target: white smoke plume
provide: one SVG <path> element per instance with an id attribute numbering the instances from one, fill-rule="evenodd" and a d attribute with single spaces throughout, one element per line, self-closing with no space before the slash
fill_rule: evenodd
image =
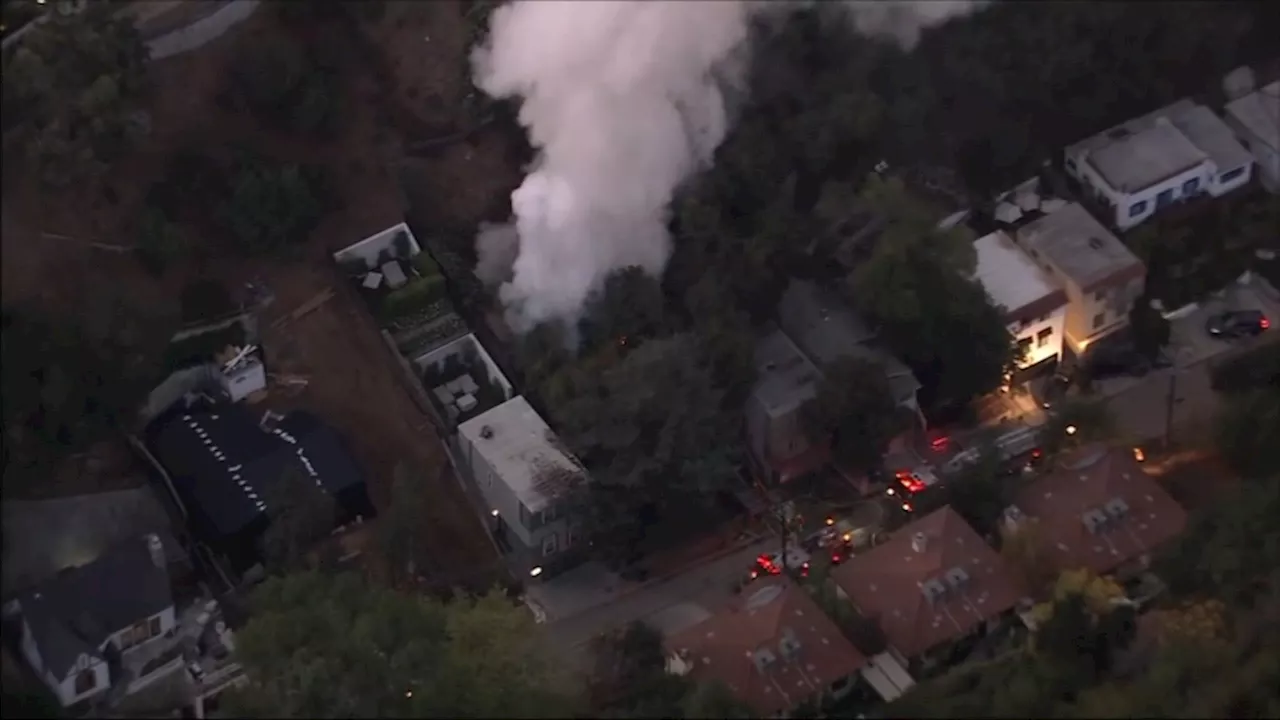
<path id="1" fill-rule="evenodd" d="M 899 0 L 892 2 L 866 2 L 858 0 L 847 0 L 843 5 L 857 30 L 863 34 L 893 37 L 904 48 L 914 47 L 925 27 L 939 24 L 953 17 L 968 14 L 988 4 L 988 0 Z"/>
<path id="2" fill-rule="evenodd" d="M 477 240 L 481 279 L 497 285 L 512 328 L 521 333 L 541 321 L 577 319 L 586 299 L 612 271 L 635 265 L 658 276 L 669 258 L 668 206 L 679 183 L 708 163 L 728 129 L 722 88 L 741 79 L 745 63 L 741 62 L 751 15 L 803 4 L 728 0 L 666 2 L 657 0 L 515 0 L 493 11 L 487 43 L 473 57 L 477 86 L 493 97 L 521 99 L 520 117 L 538 154 L 523 184 L 512 194 L 513 224 L 482 228 Z M 885 33 L 913 43 L 922 25 L 943 19 L 935 4 L 965 12 L 972 3 L 952 2 L 906 2 L 906 12 L 877 9 L 898 3 L 850 3 L 855 24 L 866 32 Z"/>

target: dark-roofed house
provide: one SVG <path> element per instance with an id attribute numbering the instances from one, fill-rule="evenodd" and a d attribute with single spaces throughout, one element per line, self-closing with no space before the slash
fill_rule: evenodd
<path id="1" fill-rule="evenodd" d="M 1156 481 L 1145 473 L 1128 450 L 1089 445 L 1061 459 L 1055 471 L 1038 479 L 1023 490 L 1006 514 L 1006 523 L 1034 522 L 1040 526 L 1046 552 L 1058 570 L 1088 569 L 1099 574 L 1122 570 L 1133 560 L 1137 568 L 1144 566 L 1152 550 L 1179 535 L 1186 526 L 1186 512 Z"/>
<path id="2" fill-rule="evenodd" d="M 373 511 L 367 495 L 364 478 L 340 434 L 308 412 L 293 412 L 283 416 L 267 413 L 259 423 L 245 406 L 239 404 L 177 408 L 148 427 L 148 443 L 151 453 L 163 467 L 176 498 L 198 538 L 225 555 L 239 573 L 258 562 L 257 540 L 267 524 L 266 488 L 290 471 L 302 472 L 336 500 L 342 516 L 334 521 L 342 523 L 360 516 L 372 517 Z"/>
<path id="3" fill-rule="evenodd" d="M 1070 146 L 1064 151 L 1066 171 L 1083 184 L 1096 199 L 1110 207 L 1108 221 L 1123 231 L 1135 226 L 1163 208 L 1203 193 L 1218 197 L 1248 183 L 1254 159 L 1240 144 L 1226 123 L 1211 110 L 1187 98 Z"/>
<path id="4" fill-rule="evenodd" d="M 756 343 L 754 355 L 758 377 L 746 404 L 745 416 L 750 460 L 758 476 L 774 483 L 782 483 L 820 468 L 830 458 L 826 444 L 811 442 L 801 424 L 800 409 L 809 400 L 814 398 L 822 375 L 814 365 L 782 330 L 775 329 Z"/>
<path id="5" fill-rule="evenodd" d="M 853 686 L 856 674 L 868 664 L 866 658 L 852 645 L 802 588 L 779 576 L 752 586 L 752 592 L 735 600 L 732 605 L 698 624 L 667 638 L 668 670 L 702 682 L 719 681 L 761 717 L 779 717 L 807 701 L 845 695 Z"/>
<path id="6" fill-rule="evenodd" d="M 886 543 L 852 557 L 831 572 L 841 596 L 851 601 L 863 616 L 878 621 L 898 662 L 905 664 L 913 658 L 967 636 L 1015 607 L 1022 595 L 1018 580 L 1008 570 L 999 555 L 949 505 L 898 529 Z"/>
<path id="7" fill-rule="evenodd" d="M 36 674 L 52 691 L 64 707 L 95 698 L 116 684 L 134 679 L 122 672 L 131 653 L 146 653 L 146 647 L 175 628 L 174 604 L 162 541 L 155 535 L 146 535 L 125 542 L 86 565 L 68 569 L 8 601 L 3 608 L 6 628 L 20 637 L 20 652 Z"/>

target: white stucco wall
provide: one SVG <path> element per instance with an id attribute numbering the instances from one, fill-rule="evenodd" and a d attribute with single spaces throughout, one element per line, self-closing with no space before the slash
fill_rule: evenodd
<path id="1" fill-rule="evenodd" d="M 453 341 L 429 351 L 412 360 L 412 364 L 418 373 L 422 373 L 431 366 L 442 366 L 450 357 L 463 355 L 469 351 L 474 351 L 476 356 L 485 368 L 490 381 L 504 390 L 504 400 L 513 397 L 513 387 L 496 363 L 473 334 L 467 334 Z"/>
<path id="2" fill-rule="evenodd" d="M 1056 356 L 1060 356 L 1065 331 L 1068 305 L 1064 304 L 1052 311 L 1042 318 L 1037 318 L 1020 328 L 1015 323 L 1008 327 L 1010 334 L 1019 340 L 1029 339 L 1031 343 L 1026 356 L 1019 366 L 1025 368 Z M 1052 332 L 1045 345 L 1040 346 L 1037 339 L 1040 332 L 1047 329 Z"/>
<path id="3" fill-rule="evenodd" d="M 387 250 L 395 251 L 396 239 L 399 232 L 404 232 L 408 236 L 410 248 L 410 257 L 418 255 L 421 251 L 421 246 L 405 222 L 398 224 L 335 252 L 333 256 L 336 261 L 341 262 L 357 259 L 363 260 L 369 269 L 373 269 L 382 253 Z"/>

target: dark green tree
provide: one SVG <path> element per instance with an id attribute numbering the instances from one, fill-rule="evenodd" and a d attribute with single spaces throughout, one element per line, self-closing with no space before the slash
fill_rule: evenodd
<path id="1" fill-rule="evenodd" d="M 248 686 L 233 696 L 235 716 L 298 718 L 386 717 L 564 717 L 575 705 L 570 689 L 544 658 L 542 640 L 532 615 L 497 590 L 479 598 L 440 603 L 370 584 L 356 574 L 325 574 L 312 571 L 267 580 L 251 597 L 251 620 L 237 635 L 237 657 L 245 668 Z"/>
<path id="2" fill-rule="evenodd" d="M 293 164 L 276 164 L 261 158 L 242 156 L 231 179 L 230 196 L 219 206 L 219 219 L 242 252 L 255 254 L 278 252 L 304 243 L 323 215 L 321 179 L 309 170 Z"/>
<path id="3" fill-rule="evenodd" d="M 801 409 L 801 419 L 806 432 L 816 443 L 829 439 L 834 462 L 855 472 L 870 472 L 880 469 L 883 457 L 891 440 L 907 426 L 904 412 L 898 406 L 883 367 L 877 363 L 860 358 L 848 357 L 839 359 L 828 368 L 813 397 Z"/>

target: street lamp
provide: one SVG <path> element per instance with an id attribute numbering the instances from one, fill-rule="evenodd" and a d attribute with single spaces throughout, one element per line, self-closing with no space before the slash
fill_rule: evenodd
<path id="1" fill-rule="evenodd" d="M 1065 429 L 1066 434 L 1069 436 L 1075 435 L 1077 431 L 1077 427 L 1074 425 L 1068 425 Z"/>

